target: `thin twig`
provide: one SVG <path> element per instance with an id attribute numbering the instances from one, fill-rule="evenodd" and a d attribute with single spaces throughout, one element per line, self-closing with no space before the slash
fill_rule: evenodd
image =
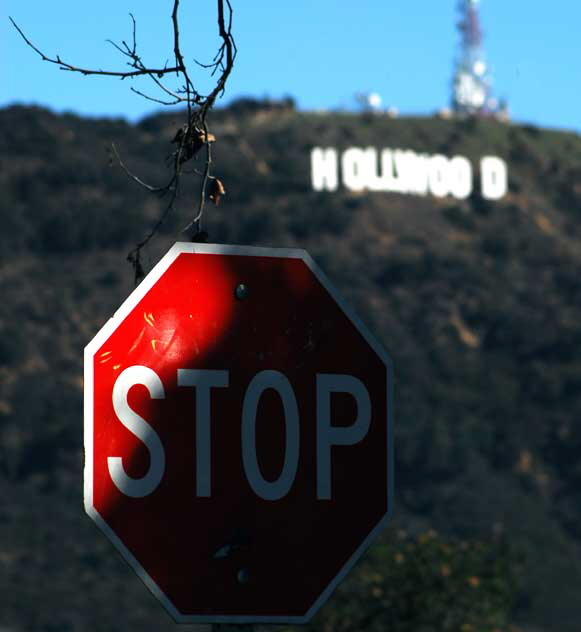
<path id="1" fill-rule="evenodd" d="M 176 105 L 184 101 L 184 99 L 180 98 L 176 98 L 172 101 L 166 101 L 153 97 L 142 92 L 138 90 L 132 86 L 130 89 L 131 91 L 148 100 L 163 105 L 167 106 L 171 106 Z"/>
<path id="2" fill-rule="evenodd" d="M 232 33 L 233 12 L 230 0 L 217 0 L 217 18 L 219 35 L 222 41 L 211 64 L 197 64 L 210 71 L 211 76 L 220 73 L 212 90 L 206 95 L 200 94 L 195 88 L 186 66 L 181 48 L 179 17 L 180 0 L 174 0 L 171 16 L 173 32 L 173 50 L 175 65 L 168 67 L 167 61 L 162 69 L 148 67 L 137 52 L 137 30 L 135 17 L 130 13 L 132 24 L 132 46 L 124 40 L 120 44 L 107 40 L 121 55 L 127 58 L 127 65 L 133 70 L 117 71 L 82 68 L 64 61 L 59 56 L 49 57 L 31 42 L 12 18 L 9 19 L 27 45 L 37 53 L 43 61 L 58 65 L 60 69 L 85 75 L 96 75 L 118 77 L 122 79 L 148 76 L 170 100 L 151 96 L 132 86 L 132 91 L 150 101 L 168 106 L 183 103 L 187 105 L 187 121 L 178 131 L 173 141 L 178 145 L 171 155 L 173 173 L 168 183 L 160 187 L 151 186 L 129 170 L 120 157 L 114 144 L 110 147 L 120 166 L 129 178 L 148 191 L 163 196 L 169 195 L 168 203 L 158 220 L 146 236 L 128 255 L 128 259 L 133 264 L 137 282 L 144 274 L 140 259 L 141 251 L 157 233 L 173 208 L 179 195 L 182 174 L 197 174 L 200 178 L 200 189 L 196 211 L 192 220 L 185 229 L 195 224 L 199 234 L 201 228 L 206 199 L 206 189 L 209 180 L 217 180 L 211 173 L 213 136 L 208 132 L 207 117 L 217 98 L 223 94 L 237 54 L 237 49 Z M 205 151 L 204 170 L 184 168 L 185 163 L 192 159 L 203 147 Z M 183 80 L 183 85 L 172 91 L 159 80 L 174 73 Z M 226 3 L 227 19 L 225 11 L 224 2 Z"/>
<path id="3" fill-rule="evenodd" d="M 63 70 L 74 72 L 78 72 L 84 75 L 96 75 L 120 77 L 122 79 L 144 75 L 155 73 L 160 76 L 181 70 L 179 68 L 145 68 L 127 72 L 113 71 L 105 71 L 101 69 L 96 70 L 77 67 L 62 60 L 58 55 L 54 58 L 50 58 L 40 50 L 25 36 L 23 32 L 11 17 L 8 17 L 23 39 L 34 51 L 38 53 L 43 60 L 57 65 Z"/>
<path id="4" fill-rule="evenodd" d="M 128 169 L 121 159 L 117 150 L 114 143 L 112 143 L 111 148 L 120 166 L 125 173 L 129 177 L 141 186 L 149 191 L 153 193 L 164 193 L 169 190 L 173 183 L 173 177 L 168 184 L 161 187 L 155 187 L 146 183 Z"/>
<path id="5" fill-rule="evenodd" d="M 154 75 L 150 75 L 150 77 L 159 88 L 167 94 L 177 100 L 175 102 L 186 102 L 186 99 L 178 95 L 177 93 L 170 90 L 159 81 Z M 197 95 L 194 97 L 194 101 L 196 101 Z"/>

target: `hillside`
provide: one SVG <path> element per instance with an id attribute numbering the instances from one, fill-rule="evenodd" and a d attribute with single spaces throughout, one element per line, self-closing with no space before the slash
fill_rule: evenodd
<path id="1" fill-rule="evenodd" d="M 574 632 L 581 622 L 581 461 L 581 326 L 581 138 L 575 134 L 486 121 L 372 117 L 350 114 L 310 114 L 245 103 L 212 114 L 215 171 L 228 191 L 219 207 L 208 208 L 205 223 L 211 242 L 306 248 L 391 353 L 396 369 L 396 472 L 397 506 L 394 527 L 416 533 L 429 528 L 455 538 L 504 538 L 522 559 L 515 621 L 532 630 Z M 133 126 L 121 120 L 89 120 L 26 106 L 0 110 L 0 499 L 0 628 L 4 630 L 88 630 L 97 610 L 104 629 L 163 629 L 170 620 L 82 512 L 82 349 L 130 291 L 134 279 L 125 254 L 145 234 L 163 208 L 163 201 L 145 194 L 109 161 L 105 145 L 114 141 L 127 165 L 148 182 L 164 182 L 164 160 L 179 122 L 170 115 L 152 116 Z M 389 147 L 467 157 L 475 163 L 484 155 L 499 155 L 509 163 L 509 195 L 493 203 L 476 194 L 465 200 L 380 193 L 314 192 L 310 180 L 310 149 L 314 147 Z M 154 263 L 191 218 L 194 188 L 185 192 L 178 208 L 148 251 L 145 263 Z"/>

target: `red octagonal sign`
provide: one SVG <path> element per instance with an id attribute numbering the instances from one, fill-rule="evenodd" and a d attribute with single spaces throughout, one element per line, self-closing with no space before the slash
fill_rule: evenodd
<path id="1" fill-rule="evenodd" d="M 366 328 L 345 305 L 319 268 L 305 251 L 178 243 L 170 250 L 85 349 L 85 509 L 177 622 L 304 622 L 310 619 L 385 523 L 392 509 L 391 398 L 392 376 L 389 358 Z"/>

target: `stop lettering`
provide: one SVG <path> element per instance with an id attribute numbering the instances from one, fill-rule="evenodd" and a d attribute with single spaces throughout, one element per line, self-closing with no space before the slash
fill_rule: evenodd
<path id="1" fill-rule="evenodd" d="M 297 475 L 300 447 L 300 422 L 297 398 L 289 381 L 282 372 L 265 370 L 254 376 L 246 389 L 241 410 L 241 441 L 244 470 L 248 483 L 257 496 L 266 500 L 278 500 L 287 495 Z M 318 499 L 331 500 L 331 446 L 336 445 L 352 445 L 362 440 L 368 432 L 371 416 L 371 405 L 368 391 L 358 378 L 347 375 L 317 374 L 316 379 L 316 493 Z M 117 488 L 127 496 L 137 498 L 149 495 L 159 486 L 164 474 L 166 456 L 162 442 L 155 429 L 129 407 L 127 397 L 130 387 L 139 384 L 145 386 L 150 396 L 155 399 L 165 399 L 165 391 L 160 377 L 150 368 L 143 366 L 133 366 L 124 370 L 117 379 L 113 388 L 113 407 L 120 422 L 146 445 L 149 453 L 149 466 L 146 474 L 139 478 L 133 478 L 126 473 L 121 456 L 109 456 L 107 460 L 110 477 Z M 228 387 L 230 373 L 226 370 L 204 370 L 178 369 L 178 385 L 196 388 L 196 407 L 192 416 L 196 423 L 195 470 L 195 493 L 197 497 L 211 497 L 211 388 Z M 261 473 L 256 447 L 256 422 L 258 405 L 263 392 L 269 388 L 275 390 L 281 399 L 285 429 L 285 452 L 280 474 L 275 481 L 267 481 Z M 357 402 L 357 417 L 349 427 L 332 426 L 330 398 L 333 392 L 350 394 Z"/>
<path id="2" fill-rule="evenodd" d="M 85 509 L 174 618 L 181 622 L 308 622 L 383 526 L 392 510 L 392 376 L 389 358 L 375 338 L 347 306 L 305 251 L 176 243 L 85 349 Z"/>

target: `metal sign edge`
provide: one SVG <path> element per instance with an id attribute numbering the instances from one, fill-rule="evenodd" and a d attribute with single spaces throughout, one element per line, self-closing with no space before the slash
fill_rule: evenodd
<path id="1" fill-rule="evenodd" d="M 394 373 L 392 360 L 378 340 L 347 304 L 326 275 L 306 250 L 295 248 L 278 248 L 253 246 L 176 242 L 152 269 L 84 348 L 84 452 L 85 456 L 83 494 L 85 512 L 106 536 L 137 575 L 177 623 L 307 623 L 328 599 L 334 590 L 360 558 L 393 515 L 394 484 L 393 441 L 393 399 Z M 387 511 L 304 615 L 273 616 L 255 615 L 182 615 L 105 521 L 93 505 L 93 358 L 96 351 L 167 270 L 179 255 L 184 253 L 191 254 L 207 254 L 301 259 L 306 265 L 384 363 L 386 367 L 387 479 Z"/>
<path id="2" fill-rule="evenodd" d="M 387 511 L 327 586 L 311 606 L 302 619 L 303 624 L 310 621 L 357 562 L 393 516 L 394 510 L 394 460 L 393 427 L 394 384 L 395 374 L 392 360 L 388 353 L 374 335 L 346 302 L 322 269 L 318 265 L 307 251 L 303 251 L 303 260 L 322 285 L 329 293 L 338 306 L 345 314 L 370 346 L 382 360 L 386 368 L 386 405 L 387 443 L 386 449 L 387 463 Z"/>

